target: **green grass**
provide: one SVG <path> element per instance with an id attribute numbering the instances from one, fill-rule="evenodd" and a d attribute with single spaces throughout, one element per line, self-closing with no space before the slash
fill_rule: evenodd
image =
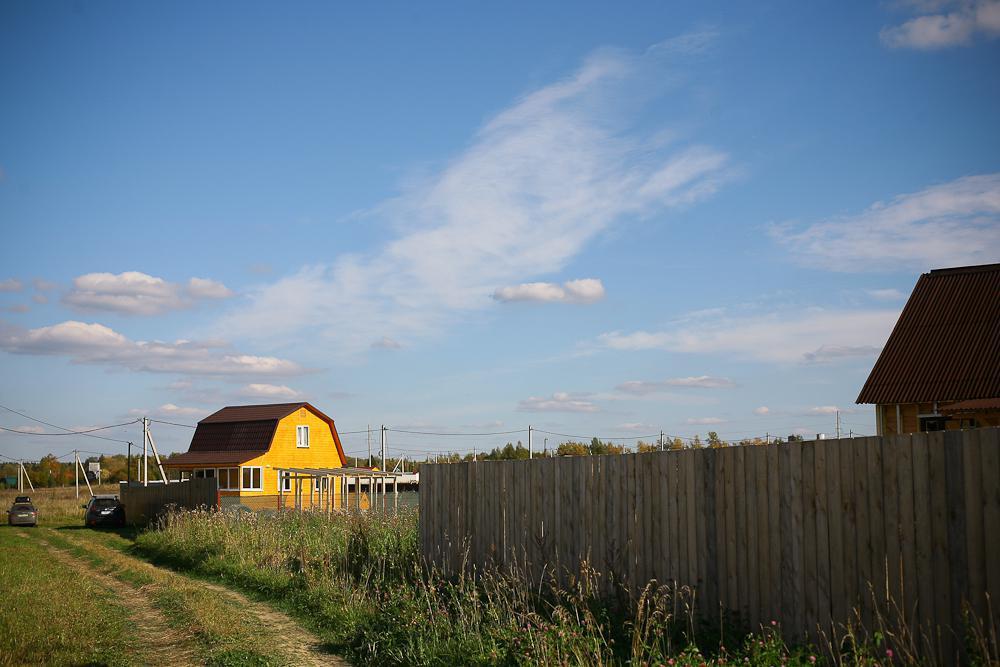
<path id="1" fill-rule="evenodd" d="M 206 664 L 221 665 L 237 664 L 258 665 L 283 665 L 287 661 L 274 650 L 271 631 L 234 600 L 223 597 L 182 576 L 158 569 L 127 555 L 122 547 L 129 543 L 116 532 L 104 531 L 63 529 L 42 531 L 44 539 L 84 560 L 94 569 L 107 574 L 134 588 L 145 588 L 153 606 L 160 610 L 174 628 L 193 630 L 199 654 Z"/>
<path id="2" fill-rule="evenodd" d="M 472 664 L 547 665 L 690 664 L 811 664 L 817 656 L 806 648 L 790 649 L 783 644 L 776 628 L 768 628 L 754 636 L 735 635 L 732 648 L 725 648 L 719 628 L 703 628 L 675 611 L 674 593 L 664 587 L 649 587 L 636 603 L 626 604 L 598 598 L 593 573 L 585 571 L 573 586 L 565 588 L 553 584 L 527 585 L 521 577 L 491 571 L 478 578 L 447 579 L 425 571 L 420 564 L 416 515 L 412 512 L 387 517 L 371 514 L 328 517 L 319 514 L 249 515 L 236 516 L 209 512 L 188 512 L 173 515 L 158 528 L 137 536 L 136 549 L 156 562 L 222 580 L 282 605 L 314 628 L 336 649 L 356 664 L 418 665 Z"/>
<path id="3" fill-rule="evenodd" d="M 142 652 L 136 641 L 127 609 L 117 603 L 109 592 L 49 557 L 45 549 L 27 535 L 36 535 L 36 529 L 0 527 L 0 579 L 4 587 L 4 600 L 0 608 L 0 664 L 51 664 L 55 665 L 98 664 L 117 665 L 140 664 Z"/>

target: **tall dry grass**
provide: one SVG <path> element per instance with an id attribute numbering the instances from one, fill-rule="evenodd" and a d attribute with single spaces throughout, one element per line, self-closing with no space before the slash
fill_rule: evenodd
<path id="1" fill-rule="evenodd" d="M 316 513 L 268 515 L 197 511 L 169 513 L 156 528 L 137 537 L 136 548 L 155 561 L 227 580 L 298 612 L 341 652 L 358 664 L 530 664 L 534 665 L 723 664 L 735 660 L 752 664 L 812 664 L 816 656 L 806 648 L 788 649 L 774 627 L 751 637 L 720 633 L 720 628 L 694 622 L 689 593 L 651 584 L 631 604 L 598 596 L 597 573 L 585 565 L 569 585 L 559 585 L 551 576 L 529 583 L 522 573 L 493 571 L 448 579 L 421 566 L 416 512 L 350 514 L 331 517 Z"/>
<path id="2" fill-rule="evenodd" d="M 0 509 L 6 511 L 13 503 L 16 496 L 29 495 L 39 514 L 39 523 L 43 525 L 59 525 L 83 521 L 84 511 L 81 506 L 89 501 L 90 493 L 86 485 L 82 481 L 78 499 L 75 487 L 58 487 L 40 488 L 34 491 L 27 489 L 20 491 L 5 489 L 0 491 Z M 119 494 L 118 484 L 93 485 L 94 494 Z"/>

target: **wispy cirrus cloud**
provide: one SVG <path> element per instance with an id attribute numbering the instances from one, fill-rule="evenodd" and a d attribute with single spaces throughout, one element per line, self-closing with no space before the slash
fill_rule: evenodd
<path id="1" fill-rule="evenodd" d="M 277 385 L 265 383 L 251 383 L 244 386 L 237 392 L 239 396 L 247 398 L 255 398 L 278 399 L 291 400 L 301 398 L 301 393 L 285 385 Z"/>
<path id="2" fill-rule="evenodd" d="M 550 397 L 532 397 L 519 401 L 517 410 L 524 412 L 560 412 L 583 413 L 592 413 L 600 411 L 600 407 L 590 399 L 588 394 L 573 394 L 565 392 L 556 392 Z"/>
<path id="3" fill-rule="evenodd" d="M 715 315 L 711 318 L 688 320 L 663 330 L 626 332 L 615 331 L 599 335 L 598 342 L 608 348 L 626 351 L 657 350 L 697 354 L 720 354 L 755 360 L 777 362 L 818 362 L 874 354 L 884 343 L 899 314 L 899 310 L 828 310 L 813 308 L 794 312 L 777 312 L 739 317 Z"/>
<path id="4" fill-rule="evenodd" d="M 927 3 L 908 3 L 921 14 L 898 25 L 883 28 L 880 33 L 881 42 L 889 48 L 909 48 L 921 50 L 935 50 L 958 46 L 970 46 L 978 36 L 990 38 L 1000 35 L 1000 0 L 946 0 L 941 2 Z"/>
<path id="5" fill-rule="evenodd" d="M 20 292 L 23 288 L 23 284 L 20 280 L 13 278 L 0 280 L 0 292 Z"/>
<path id="6" fill-rule="evenodd" d="M 579 279 L 565 282 L 561 285 L 545 282 L 536 282 L 498 288 L 493 294 L 493 298 L 502 302 L 531 301 L 539 302 L 590 303 L 596 302 L 605 296 L 605 292 L 602 282 L 598 279 Z"/>
<path id="7" fill-rule="evenodd" d="M 63 298 L 63 302 L 81 311 L 109 311 L 131 315 L 157 315 L 168 311 L 192 307 L 197 301 L 229 298 L 233 293 L 224 284 L 213 280 L 193 277 L 185 284 L 177 284 L 141 272 L 129 271 L 118 274 L 104 273 L 83 274 L 74 279 L 72 288 Z"/>
<path id="8" fill-rule="evenodd" d="M 857 215 L 837 217 L 803 226 L 794 224 L 773 225 L 769 234 L 803 263 L 835 271 L 881 271 L 911 268 L 922 270 L 952 266 L 994 262 L 1000 255 L 1000 173 L 964 177 L 916 192 L 898 196 L 886 203 L 880 201 Z"/>
<path id="9" fill-rule="evenodd" d="M 719 417 L 702 417 L 700 418 L 689 418 L 685 420 L 685 423 L 689 425 L 715 425 L 727 423 L 727 420 Z"/>
<path id="10" fill-rule="evenodd" d="M 233 351 L 225 342 L 180 340 L 173 342 L 132 340 L 108 327 L 100 324 L 75 321 L 66 321 L 55 325 L 25 330 L 8 326 L 0 327 L 0 348 L 13 354 L 67 357 L 75 363 L 104 365 L 145 372 L 224 376 L 290 376 L 307 372 L 302 367 L 291 361 L 274 357 L 249 355 Z"/>
<path id="11" fill-rule="evenodd" d="M 487 121 L 475 134 L 469 146 L 439 170 L 365 214 L 393 231 L 394 237 L 369 254 L 343 254 L 330 263 L 309 266 L 248 294 L 250 304 L 221 318 L 217 330 L 225 337 L 287 342 L 320 331 L 338 354 L 349 357 L 369 350 L 372 331 L 386 331 L 402 342 L 438 333 L 459 314 L 489 307 L 497 286 L 515 285 L 511 292 L 499 291 L 499 298 L 559 297 L 558 290 L 522 287 L 530 278 L 559 271 L 598 235 L 624 219 L 655 216 L 709 197 L 732 175 L 726 152 L 673 136 L 673 144 L 634 130 L 642 100 L 663 94 L 669 85 L 679 92 L 678 61 L 707 48 L 714 35 L 701 33 L 661 44 L 639 55 L 606 49 L 591 54 L 571 76 L 528 93 Z M 595 298 L 596 284 L 558 285 L 565 295 Z"/>
<path id="12" fill-rule="evenodd" d="M 737 384 L 728 378 L 703 375 L 699 376 L 672 378 L 660 381 L 641 381 L 637 380 L 627 381 L 615 387 L 620 391 L 631 394 L 642 395 L 660 392 L 674 388 L 733 388 Z"/>

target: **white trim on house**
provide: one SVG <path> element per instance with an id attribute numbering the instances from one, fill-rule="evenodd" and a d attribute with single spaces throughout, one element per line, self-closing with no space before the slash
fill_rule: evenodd
<path id="1" fill-rule="evenodd" d="M 263 466 L 243 466 L 240 469 L 241 482 L 240 487 L 240 491 L 262 491 Z M 249 483 L 248 480 L 248 473 L 249 475 Z"/>

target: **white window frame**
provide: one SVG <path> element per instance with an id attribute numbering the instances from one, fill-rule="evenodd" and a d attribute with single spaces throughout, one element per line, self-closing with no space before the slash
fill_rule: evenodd
<path id="1" fill-rule="evenodd" d="M 309 448 L 309 425 L 298 425 L 296 428 L 296 448 Z"/>
<path id="2" fill-rule="evenodd" d="M 240 491 L 263 491 L 263 466 L 242 466 L 240 469 Z M 253 482 L 253 472 L 254 470 L 258 471 L 258 485 L 254 487 L 243 486 L 244 476 L 244 471 L 250 471 L 251 483 Z"/>
<path id="3" fill-rule="evenodd" d="M 216 478 L 220 480 L 219 490 L 230 491 L 239 491 L 240 489 L 242 471 L 237 467 L 217 468 L 216 474 Z M 222 486 L 222 482 L 221 471 L 227 471 L 227 486 Z M 233 471 L 236 471 L 236 485 L 233 484 Z"/>
<path id="4" fill-rule="evenodd" d="M 291 473 L 287 471 L 283 471 L 279 476 L 278 483 L 278 487 L 279 493 L 290 493 L 292 490 L 292 478 Z M 282 483 L 284 483 L 284 488 L 282 487 Z"/>

